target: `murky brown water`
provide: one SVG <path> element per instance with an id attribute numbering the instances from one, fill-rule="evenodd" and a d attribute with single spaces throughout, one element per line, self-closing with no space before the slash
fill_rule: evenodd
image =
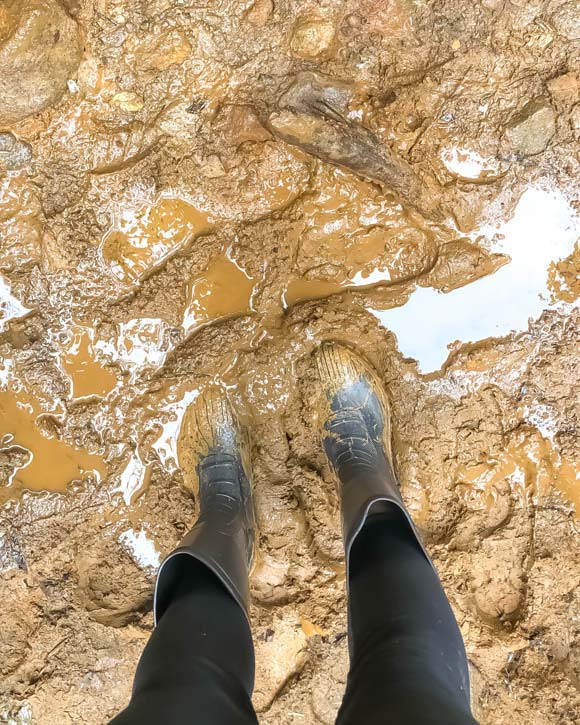
<path id="1" fill-rule="evenodd" d="M 464 633 L 473 672 L 475 710 L 483 723 L 573 723 L 580 712 L 576 619 L 580 545 L 576 536 L 579 482 L 578 296 L 580 289 L 577 144 L 580 121 L 573 4 L 569 2 L 444 4 L 350 1 L 335 6 L 265 0 L 208 6 L 124 0 L 13 0 L 0 7 L 0 428 L 0 558 L 4 605 L 0 718 L 12 723 L 103 723 L 127 701 L 135 662 L 151 627 L 151 597 L 155 568 L 191 523 L 196 508 L 179 471 L 178 440 L 185 409 L 206 382 L 225 384 L 251 430 L 261 554 L 251 583 L 258 663 L 255 701 L 263 724 L 332 723 L 347 670 L 344 572 L 336 491 L 319 448 L 312 420 L 309 353 L 322 339 L 337 338 L 357 346 L 378 367 L 393 403 L 395 455 L 404 497 L 426 536 Z"/>
<path id="2" fill-rule="evenodd" d="M 207 215 L 181 199 L 171 198 L 162 198 L 151 206 L 145 206 L 135 210 L 130 208 L 119 208 L 119 218 L 103 239 L 102 252 L 105 262 L 109 264 L 120 279 L 129 283 L 134 283 L 160 265 L 170 256 L 198 235 L 211 229 L 212 225 Z"/>
<path id="3" fill-rule="evenodd" d="M 77 481 L 89 473 L 101 480 L 106 473 L 106 467 L 101 457 L 90 454 L 59 439 L 51 429 L 52 418 L 47 414 L 48 426 L 43 426 L 43 417 L 38 402 L 24 392 L 2 391 L 0 402 L 0 411 L 4 433 L 2 440 L 2 450 L 5 455 L 21 459 L 22 463 L 16 466 L 6 483 L 20 492 L 23 489 L 36 490 L 40 489 L 64 491 L 68 484 Z M 54 415 L 58 420 L 58 411 Z"/>

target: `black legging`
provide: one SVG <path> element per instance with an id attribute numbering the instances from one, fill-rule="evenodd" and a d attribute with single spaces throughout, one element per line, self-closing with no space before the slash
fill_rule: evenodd
<path id="1" fill-rule="evenodd" d="M 455 619 L 438 578 L 419 546 L 399 510 L 395 508 L 370 516 L 351 548 L 349 580 L 349 616 L 352 654 L 348 684 L 336 725 L 475 725 L 469 706 L 468 670 L 463 642 Z M 254 675 L 254 656 L 250 629 L 244 613 L 210 570 L 193 560 L 188 560 L 178 588 L 147 644 L 137 668 L 132 698 L 128 707 L 111 722 L 115 725 L 249 725 L 258 723 L 251 703 Z"/>

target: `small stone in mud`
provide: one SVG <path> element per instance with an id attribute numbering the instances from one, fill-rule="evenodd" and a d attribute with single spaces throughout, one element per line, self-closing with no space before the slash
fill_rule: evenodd
<path id="1" fill-rule="evenodd" d="M 362 20 L 361 16 L 355 13 L 350 13 L 352 14 L 347 15 L 345 19 L 346 24 L 350 27 L 355 28 L 359 28 L 362 24 Z"/>
<path id="2" fill-rule="evenodd" d="M 330 20 L 322 18 L 302 18 L 297 23 L 294 30 L 291 42 L 291 49 L 294 55 L 307 59 L 313 59 L 328 53 L 333 44 L 335 35 L 335 29 L 334 25 Z"/>
<path id="3" fill-rule="evenodd" d="M 62 0 L 63 5 L 67 11 L 71 16 L 75 16 L 79 13 L 81 8 L 81 4 L 80 0 Z"/>
<path id="4" fill-rule="evenodd" d="M 544 99 L 535 99 L 526 104 L 522 110 L 514 117 L 505 131 L 504 138 L 504 150 L 523 156 L 532 156 L 543 152 L 547 147 L 556 130 L 555 119 L 555 112 L 551 105 Z"/>
<path id="5" fill-rule="evenodd" d="M 460 181 L 483 184 L 493 182 L 505 173 L 500 164 L 495 158 L 488 156 L 483 156 L 475 150 L 470 148 L 453 146 L 444 148 L 440 154 L 441 161 L 447 173 Z"/>
<path id="6" fill-rule="evenodd" d="M 256 0 L 246 13 L 244 17 L 247 22 L 252 25 L 259 28 L 264 27 L 270 18 L 274 8 L 272 0 Z"/>
<path id="7" fill-rule="evenodd" d="M 260 142 L 268 140 L 272 138 L 271 134 L 261 123 L 255 111 L 251 106 L 247 105 L 228 104 L 222 108 L 215 122 L 215 127 L 221 131 L 226 141 L 231 145 L 236 147 L 247 141 Z"/>
<path id="8" fill-rule="evenodd" d="M 112 102 L 119 106 L 123 110 L 129 112 L 135 112 L 141 110 L 144 104 L 142 99 L 134 92 L 119 92 L 113 97 Z"/>
<path id="9" fill-rule="evenodd" d="M 414 131 L 420 128 L 424 120 L 422 117 L 415 113 L 410 113 L 404 118 L 404 123 L 405 127 L 409 130 Z"/>
<path id="10" fill-rule="evenodd" d="M 32 158 L 32 147 L 27 143 L 18 139 L 11 132 L 0 132 L 0 169 L 13 170 L 19 169 L 24 167 L 29 163 Z"/>
<path id="11" fill-rule="evenodd" d="M 137 53 L 137 57 L 138 65 L 146 70 L 155 70 L 164 71 L 172 65 L 179 65 L 188 57 L 191 52 L 191 46 L 185 35 L 181 30 L 174 29 L 163 34 L 153 43 L 149 43 Z"/>
<path id="12" fill-rule="evenodd" d="M 201 171 L 206 178 L 216 178 L 223 177 L 226 173 L 222 162 L 220 158 L 217 154 L 211 154 L 203 162 L 201 166 Z"/>
<path id="13" fill-rule="evenodd" d="M 548 89 L 553 99 L 556 103 L 560 103 L 564 105 L 572 105 L 578 101 L 579 95 L 579 88 L 578 79 L 575 73 L 571 72 L 552 79 L 548 83 Z"/>
<path id="14" fill-rule="evenodd" d="M 24 0 L 11 3 L 0 41 L 0 67 L 2 71 L 2 82 L 0 86 L 0 124 L 12 124 L 40 111 L 57 102 L 67 89 L 67 82 L 78 68 L 81 52 L 77 26 L 56 0 Z"/>
<path id="15" fill-rule="evenodd" d="M 576 137 L 580 137 L 580 104 L 577 104 L 572 110 L 570 119 L 573 130 L 576 135 Z"/>

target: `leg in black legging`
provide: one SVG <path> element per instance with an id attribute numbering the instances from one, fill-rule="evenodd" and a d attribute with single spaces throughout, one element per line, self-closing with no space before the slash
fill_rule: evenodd
<path id="1" fill-rule="evenodd" d="M 128 707 L 112 721 L 111 725 L 187 725 L 197 723 L 205 725 L 256 725 L 257 721 L 251 702 L 254 679 L 254 652 L 249 624 L 242 609 L 211 571 L 204 565 L 189 557 L 184 557 L 184 568 L 170 602 L 146 646 L 138 665 L 134 683 L 132 699 Z"/>
<path id="2" fill-rule="evenodd" d="M 387 505 L 384 512 L 371 515 L 352 545 L 349 572 L 349 615 L 351 639 L 351 665 L 345 697 L 336 723 L 340 725 L 466 725 L 476 723 L 470 712 L 468 670 L 463 641 L 454 616 L 437 575 L 419 546 L 403 515 L 395 505 Z"/>

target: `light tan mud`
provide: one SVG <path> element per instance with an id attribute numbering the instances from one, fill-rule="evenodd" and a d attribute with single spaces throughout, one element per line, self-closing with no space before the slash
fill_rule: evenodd
<path id="1" fill-rule="evenodd" d="M 152 596 L 156 567 L 190 527 L 197 510 L 183 452 L 188 407 L 209 384 L 224 385 L 239 417 L 249 429 L 260 546 L 251 580 L 253 621 L 258 664 L 254 701 L 263 725 L 332 724 L 344 689 L 348 664 L 345 578 L 337 490 L 320 446 L 311 351 L 329 338 L 356 347 L 380 374 L 392 406 L 394 459 L 405 501 L 423 531 L 464 635 L 472 673 L 473 709 L 483 725 L 576 723 L 580 718 L 580 542 L 578 537 L 580 368 L 578 142 L 580 127 L 577 7 L 561 0 L 416 3 L 361 0 L 317 5 L 299 0 L 169 4 L 161 0 L 13 0 L 0 4 L 0 582 L 2 592 L 0 722 L 49 725 L 104 724 L 128 702 L 136 662 L 152 627 Z"/>

